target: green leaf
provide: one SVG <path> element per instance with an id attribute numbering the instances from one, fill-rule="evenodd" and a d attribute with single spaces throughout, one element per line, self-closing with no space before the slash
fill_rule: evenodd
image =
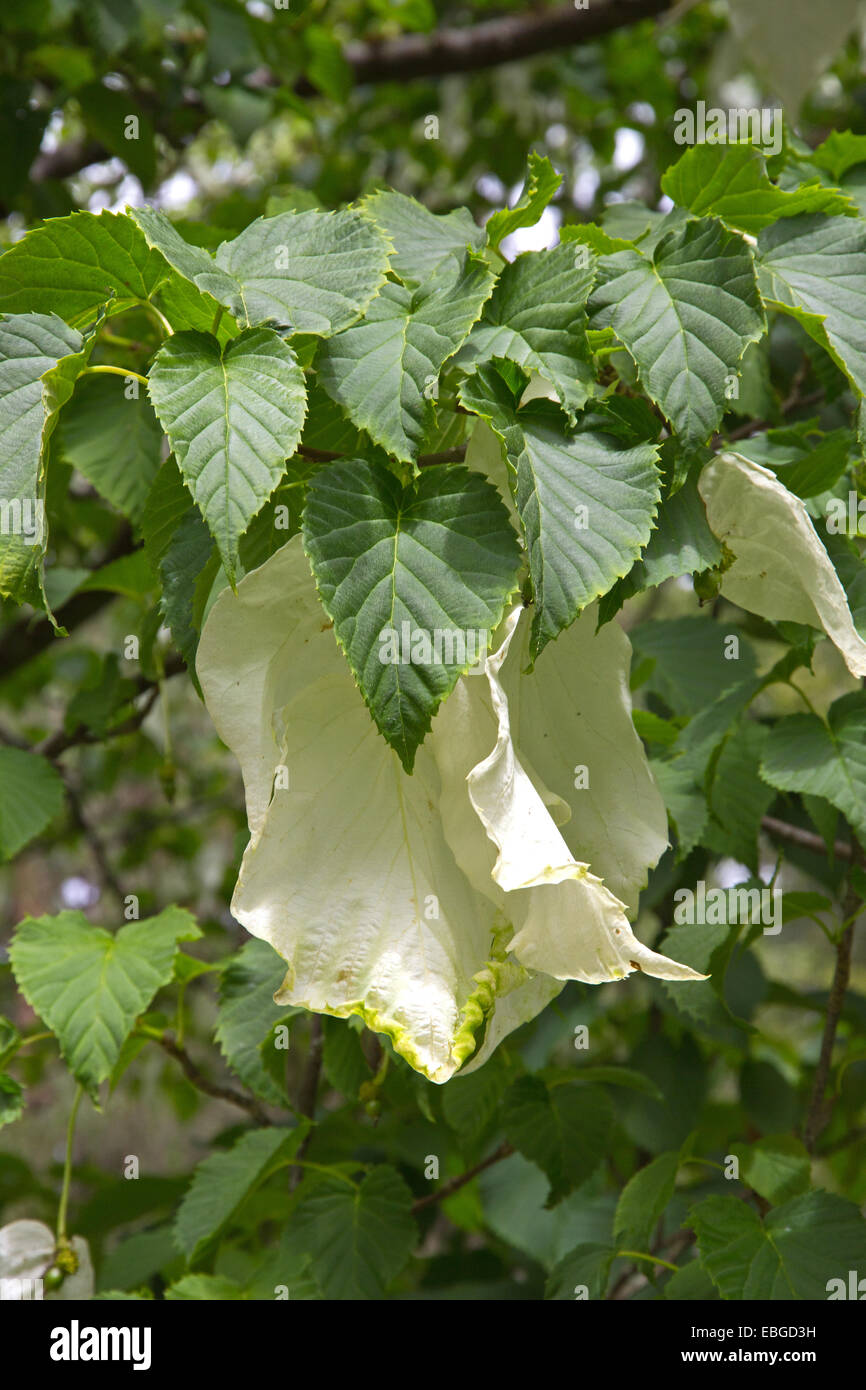
<path id="1" fill-rule="evenodd" d="M 431 718 L 463 672 L 481 658 L 515 588 L 520 548 L 495 488 L 463 466 L 425 467 L 415 483 L 404 487 L 384 468 L 353 461 L 334 463 L 316 472 L 309 486 L 304 517 L 304 540 L 320 595 L 365 700 L 384 738 L 398 753 L 407 772 L 412 770 L 415 753 L 430 727 Z"/>
<path id="2" fill-rule="evenodd" d="M 215 561 L 214 543 L 203 520 L 197 511 L 190 510 L 177 527 L 159 564 L 162 592 L 159 603 L 160 609 L 172 633 L 172 639 L 183 657 L 194 684 L 198 687 L 194 664 L 199 635 L 194 613 L 197 581 L 213 556 Z"/>
<path id="3" fill-rule="evenodd" d="M 534 226 L 562 183 L 562 178 L 555 170 L 546 156 L 541 156 L 533 151 L 528 155 L 528 172 L 521 195 L 513 207 L 492 213 L 486 224 L 488 243 L 494 250 L 498 249 L 503 239 L 519 228 Z"/>
<path id="4" fill-rule="evenodd" d="M 212 306 L 211 320 L 215 317 L 218 306 L 228 308 L 234 317 L 240 320 L 244 320 L 244 308 L 241 288 L 232 276 L 222 269 L 206 249 L 187 242 L 164 212 L 148 207 L 129 208 L 129 217 L 141 235 L 141 239 L 159 265 L 166 261 L 182 280 L 195 287 L 206 300 L 202 307 Z M 204 326 L 174 323 L 178 327 Z"/>
<path id="5" fill-rule="evenodd" d="M 382 286 L 388 267 L 389 241 L 367 216 L 353 208 L 334 213 L 316 211 L 282 213 L 274 217 L 256 219 L 232 241 L 222 243 L 216 254 L 216 265 L 239 285 L 242 303 L 239 321 L 249 326 L 272 322 L 290 328 L 292 332 L 328 337 L 358 320 Z"/>
<path id="6" fill-rule="evenodd" d="M 158 989 L 170 981 L 178 942 L 197 938 L 201 933 L 188 911 L 172 906 L 153 918 L 125 924 L 115 935 L 91 925 L 80 911 L 64 911 L 53 917 L 25 918 L 17 927 L 9 953 L 15 979 L 24 997 L 58 1038 L 63 1056 L 76 1078 L 91 1092 L 109 1075 L 119 1055 L 122 1044 Z"/>
<path id="7" fill-rule="evenodd" d="M 718 853 L 729 856 L 748 867 L 757 875 L 759 854 L 758 841 L 762 818 L 774 799 L 774 793 L 758 773 L 767 734 L 767 728 L 753 720 L 743 719 L 732 730 L 724 745 L 716 763 L 708 799 L 710 812 L 710 831 L 704 842 Z"/>
<path id="8" fill-rule="evenodd" d="M 653 530 L 641 557 L 627 574 L 615 584 L 599 603 L 599 625 L 612 619 L 627 599 L 668 580 L 715 567 L 722 558 L 721 547 L 708 526 L 705 509 L 694 480 L 690 477 L 678 491 L 662 500 Z"/>
<path id="9" fill-rule="evenodd" d="M 859 837 L 866 835 L 866 693 L 855 691 L 838 699 L 829 709 L 826 723 L 813 714 L 798 714 L 782 718 L 769 730 L 760 772 L 765 781 L 778 790 L 804 793 L 825 798 L 846 816 Z"/>
<path id="10" fill-rule="evenodd" d="M 694 772 L 678 760 L 654 759 L 649 760 L 654 777 L 664 800 L 667 813 L 676 833 L 677 843 L 677 860 L 683 860 L 701 840 L 707 823 L 708 811 L 704 793 L 696 784 Z"/>
<path id="11" fill-rule="evenodd" d="M 293 1128 L 275 1127 L 246 1131 L 230 1150 L 214 1153 L 196 1166 L 191 1183 L 181 1202 L 174 1223 L 175 1240 L 191 1265 L 197 1263 L 220 1239 L 246 1199 L 271 1175 L 291 1162 L 309 1129 L 309 1122 L 303 1119 Z"/>
<path id="12" fill-rule="evenodd" d="M 52 447 L 54 457 L 76 469 L 116 508 L 131 520 L 139 520 L 150 488 L 160 467 L 161 428 L 145 395 L 127 397 L 123 382 L 118 376 L 89 376 L 78 382 L 74 395 L 60 415 Z"/>
<path id="13" fill-rule="evenodd" d="M 486 1064 L 468 1076 L 454 1078 L 445 1088 L 442 1094 L 442 1113 L 447 1123 L 458 1135 L 463 1142 L 471 1144 L 478 1140 L 496 1117 L 509 1080 L 508 1068 L 497 1051 Z"/>
<path id="14" fill-rule="evenodd" d="M 808 1192 L 811 1180 L 811 1159 L 801 1141 L 786 1133 L 761 1139 L 750 1145 L 734 1145 L 732 1151 L 739 1158 L 741 1179 L 765 1199 L 775 1205 Z"/>
<path id="15" fill-rule="evenodd" d="M 682 1019 L 697 1033 L 715 1041 L 742 1048 L 750 1025 L 735 1016 L 725 999 L 725 985 L 728 968 L 741 930 L 737 923 L 718 925 L 699 921 L 691 925 L 677 925 L 668 929 L 662 939 L 665 949 L 672 951 L 687 964 L 709 978 L 695 982 L 691 990 L 685 991 L 666 981 L 663 986 L 671 1011 Z"/>
<path id="16" fill-rule="evenodd" d="M 158 352 L 150 374 L 149 389 L 154 408 L 168 436 L 182 474 L 218 546 L 228 577 L 233 580 L 237 571 L 239 540 L 275 488 L 300 438 L 306 407 L 304 379 L 293 350 L 270 329 L 246 330 L 221 350 L 215 337 L 195 332 L 176 333 Z"/>
<path id="17" fill-rule="evenodd" d="M 789 192 L 778 187 L 769 180 L 764 156 L 759 148 L 750 144 L 731 143 L 718 145 L 703 143 L 691 147 L 661 178 L 662 190 L 680 206 L 687 208 L 697 216 L 713 215 L 752 235 L 781 218 L 807 213 L 856 214 L 854 204 L 847 195 L 812 180 Z"/>
<path id="18" fill-rule="evenodd" d="M 88 132 L 114 155 L 125 163 L 147 189 L 156 179 L 155 133 L 152 121 L 141 103 L 134 103 L 138 127 L 135 138 L 127 138 L 127 122 L 132 103 L 127 91 L 110 88 L 101 82 L 93 82 L 79 89 L 76 95 Z"/>
<path id="19" fill-rule="evenodd" d="M 569 428 L 561 407 L 547 400 L 533 400 L 518 409 L 514 394 L 494 366 L 480 367 L 461 387 L 461 399 L 466 407 L 482 417 L 504 444 L 509 466 L 509 478 L 525 533 L 535 604 L 532 622 L 532 658 L 536 660 L 546 645 L 574 620 L 578 613 L 626 573 L 648 540 L 660 492 L 655 444 L 622 444 L 604 416 L 588 416 L 575 431 Z"/>
<path id="20" fill-rule="evenodd" d="M 320 383 L 357 425 L 366 430 L 372 440 L 400 459 L 411 462 L 417 455 L 430 421 L 440 370 L 458 349 L 479 316 L 495 280 L 493 274 L 482 258 L 470 253 L 458 275 L 447 261 L 417 290 L 387 281 L 369 307 L 365 318 L 324 344 L 317 359 Z"/>
<path id="21" fill-rule="evenodd" d="M 140 527 L 144 541 L 145 553 L 155 575 L 159 574 L 159 563 L 168 548 L 171 538 L 186 515 L 194 511 L 194 504 L 184 483 L 174 458 L 170 456 L 160 468 L 148 493 L 140 519 Z"/>
<path id="22" fill-rule="evenodd" d="M 794 317 L 817 343 L 827 350 L 861 395 L 866 393 L 866 226 L 861 219 L 804 216 L 781 222 L 761 233 L 758 242 L 759 285 L 766 304 Z"/>
<path id="23" fill-rule="evenodd" d="M 388 1284 L 405 1266 L 417 1238 L 417 1229 L 411 1213 L 412 1197 L 405 1183 L 393 1168 L 383 1163 L 372 1170 L 359 1185 L 330 1178 L 317 1183 L 301 1199 L 293 1217 L 293 1243 L 311 1255 L 313 1273 L 325 1297 L 334 1301 L 381 1299 Z"/>
<path id="24" fill-rule="evenodd" d="M 35 753 L 11 747 L 0 746 L 0 859 L 9 860 L 25 845 L 43 830 L 62 811 L 64 800 L 64 787 L 61 777 L 49 761 Z"/>
<path id="25" fill-rule="evenodd" d="M 213 299 L 206 298 L 186 280 L 176 276 L 160 252 L 150 247 L 138 227 L 127 215 L 104 212 L 97 214 L 81 211 L 66 217 L 48 219 L 0 257 L 0 312 L 15 314 L 27 312 L 55 313 L 74 326 L 84 326 L 110 300 L 113 313 L 153 299 L 158 292 L 171 297 L 171 321 L 176 328 L 202 327 L 212 319 L 217 306 Z"/>
<path id="26" fill-rule="evenodd" d="M 262 1100 L 275 1105 L 285 1105 L 285 1089 L 278 1086 L 265 1067 L 261 1049 L 273 1026 L 288 1019 L 295 1011 L 276 1004 L 273 997 L 284 980 L 285 964 L 267 942 L 251 939 L 225 964 L 220 985 L 219 1007 L 214 1036 L 228 1064 L 245 1084 Z"/>
<path id="27" fill-rule="evenodd" d="M 303 31 L 303 42 L 307 55 L 305 66 L 306 75 L 313 86 L 336 102 L 345 102 L 354 83 L 353 71 L 343 54 L 343 49 L 339 37 L 330 29 L 320 24 L 307 24 Z"/>
<path id="28" fill-rule="evenodd" d="M 579 256 L 574 245 L 563 243 L 552 249 L 523 255 L 505 267 L 481 318 L 458 355 L 458 366 L 480 365 L 495 358 L 508 358 L 528 371 L 535 370 L 551 382 L 572 423 L 594 389 L 594 374 L 586 338 L 586 319 L 584 307 L 595 277 L 595 258 Z"/>
<path id="29" fill-rule="evenodd" d="M 0 322 L 0 495 L 3 504 L 0 519 L 0 594 L 38 603 L 35 575 L 45 549 L 44 496 L 44 447 L 56 420 L 56 410 L 62 402 L 53 388 L 50 375 L 64 359 L 76 359 L 84 344 L 80 335 L 66 326 L 55 314 L 23 314 Z M 2 276 L 3 255 L 0 259 L 0 280 Z"/>
<path id="30" fill-rule="evenodd" d="M 738 453 L 772 471 L 789 491 L 802 498 L 809 498 L 832 488 L 845 471 L 856 447 L 852 430 L 840 429 L 825 433 L 815 427 L 815 421 L 805 421 L 791 427 L 766 431 L 738 444 Z"/>
<path id="31" fill-rule="evenodd" d="M 452 273 L 457 273 L 464 262 L 467 249 L 480 253 L 485 241 L 485 231 L 476 225 L 470 213 L 464 207 L 443 215 L 435 215 L 414 199 L 392 190 L 382 190 L 365 199 L 364 208 L 371 218 L 387 235 L 395 249 L 389 266 L 407 286 L 416 287 L 431 278 L 441 267 L 450 268 Z"/>
<path id="32" fill-rule="evenodd" d="M 24 1093 L 23 1088 L 18 1081 L 8 1074 L 0 1072 L 0 1127 L 13 1122 L 20 1118 L 24 1110 Z"/>
<path id="33" fill-rule="evenodd" d="M 668 1301 L 710 1301 L 717 1297 L 716 1291 L 711 1279 L 704 1270 L 699 1260 L 695 1259 L 682 1266 L 664 1283 L 663 1296 Z"/>
<path id="34" fill-rule="evenodd" d="M 358 1100 L 361 1085 L 372 1080 L 372 1074 L 360 1044 L 359 1032 L 346 1020 L 325 1017 L 323 1021 L 323 1031 L 324 1037 L 322 1055 L 323 1069 L 330 1084 L 349 1100 Z"/>
<path id="35" fill-rule="evenodd" d="M 673 1195 L 680 1159 L 679 1152 L 669 1152 L 660 1155 L 638 1170 L 626 1183 L 618 1200 L 614 1225 L 615 1237 L 620 1247 L 641 1251 L 649 1249 L 650 1240 Z"/>
<path id="36" fill-rule="evenodd" d="M 741 237 L 713 218 L 691 221 L 663 236 L 650 257 L 639 250 L 623 250 L 599 260 L 599 281 L 590 301 L 592 328 L 612 327 L 635 361 L 644 388 L 688 445 L 703 444 L 718 427 L 726 408 L 726 389 L 730 378 L 738 378 L 741 359 L 748 345 L 760 339 L 766 327 L 750 250 Z"/>
<path id="37" fill-rule="evenodd" d="M 866 1246 L 866 1225 L 855 1204 L 829 1193 L 818 1191 L 798 1197 L 771 1211 L 763 1222 L 752 1206 L 732 1196 L 712 1196 L 691 1208 L 690 1221 L 696 1231 L 702 1262 L 725 1300 L 826 1300 L 833 1280 L 847 1282 L 848 1270 L 861 1267 Z"/>
<path id="38" fill-rule="evenodd" d="M 698 715 L 717 700 L 720 694 L 736 684 L 741 686 L 755 674 L 755 653 L 743 635 L 730 624 L 723 633 L 720 625 L 702 617 L 686 617 L 643 622 L 629 631 L 630 638 L 637 656 L 655 659 L 655 666 L 646 688 L 661 696 L 674 714 Z M 734 659 L 727 641 L 728 635 L 739 635 L 738 657 Z"/>
<path id="39" fill-rule="evenodd" d="M 550 1272 L 545 1289 L 545 1298 L 554 1300 L 571 1301 L 583 1296 L 593 1300 L 600 1300 L 604 1298 L 608 1282 L 610 1269 L 615 1253 L 614 1248 L 606 1244 L 588 1242 L 577 1246 L 559 1261 Z"/>
<path id="40" fill-rule="evenodd" d="M 552 1207 L 591 1176 L 608 1150 L 613 1120 L 613 1109 L 607 1093 L 599 1088 L 576 1083 L 559 1085 L 549 1088 L 537 1076 L 524 1076 L 513 1083 L 505 1097 L 503 1112 L 503 1125 L 508 1139 L 523 1155 L 542 1169 L 551 1183 L 546 1207 Z"/>

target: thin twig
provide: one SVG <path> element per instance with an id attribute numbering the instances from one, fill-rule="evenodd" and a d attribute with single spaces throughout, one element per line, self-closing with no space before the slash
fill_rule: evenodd
<path id="1" fill-rule="evenodd" d="M 821 836 L 809 830 L 786 822 L 769 815 L 764 815 L 761 822 L 763 829 L 776 838 L 786 840 L 802 848 L 823 856 L 827 856 L 827 846 Z M 853 851 L 850 844 L 841 840 L 835 840 L 833 847 L 835 856 L 840 859 L 851 860 Z"/>
<path id="2" fill-rule="evenodd" d="M 85 814 L 78 791 L 65 777 L 64 782 L 67 799 L 73 821 L 88 845 L 104 885 L 112 892 L 122 905 L 125 896 L 123 888 L 116 876 L 109 860 L 101 838 Z"/>
<path id="3" fill-rule="evenodd" d="M 503 1142 L 493 1153 L 470 1169 L 446 1182 L 437 1190 L 415 1201 L 412 1207 L 413 1214 L 447 1199 L 479 1174 L 514 1153 L 514 1147 L 507 1142 Z"/>
<path id="4" fill-rule="evenodd" d="M 827 1006 L 820 1052 L 803 1130 L 803 1142 L 810 1154 L 814 1151 L 817 1139 L 829 1121 L 833 1106 L 833 1097 L 825 1100 L 838 1026 L 844 1005 L 846 992 L 850 977 L 852 947 L 856 915 L 863 905 L 860 897 L 853 887 L 849 887 L 843 905 L 843 919 L 852 919 L 841 935 L 836 947 L 836 961 Z M 857 844 L 853 858 L 858 864 L 862 864 L 864 857 L 862 849 Z"/>
<path id="5" fill-rule="evenodd" d="M 314 1119 L 323 1058 L 324 1035 L 322 1019 L 318 1013 L 311 1016 L 309 1050 L 302 1075 L 298 1094 L 297 1107 L 298 1114 L 312 1120 Z M 295 1164 L 290 1171 L 289 1183 L 291 1191 L 295 1189 L 303 1177 L 303 1168 Z M 312 1135 L 311 1129 L 298 1148 L 297 1159 L 301 1160 L 305 1157 Z"/>
<path id="6" fill-rule="evenodd" d="M 232 1087 L 213 1082 L 206 1078 L 185 1049 L 170 1034 L 166 1033 L 155 1039 L 167 1054 L 178 1062 L 187 1079 L 196 1089 L 213 1098 L 233 1105 L 243 1110 L 260 1125 L 271 1125 L 272 1121 L 263 1107 L 256 1098 Z"/>

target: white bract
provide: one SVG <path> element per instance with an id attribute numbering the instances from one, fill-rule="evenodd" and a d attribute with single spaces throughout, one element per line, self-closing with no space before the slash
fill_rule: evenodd
<path id="1" fill-rule="evenodd" d="M 464 1064 L 479 1065 L 503 1036 L 538 1013 L 569 978 L 595 983 L 622 978 L 637 969 L 667 979 L 701 979 L 694 971 L 648 950 L 631 932 L 624 903 L 589 869 L 603 859 L 612 884 L 631 902 L 667 842 L 663 807 L 630 719 L 627 686 L 629 643 L 612 624 L 596 637 L 590 614 L 547 648 L 531 676 L 520 674 L 529 622 L 520 605 L 504 621 L 484 678 L 463 677 L 436 717 L 409 777 L 373 725 L 319 601 L 298 536 L 232 591 L 224 589 L 211 609 L 198 650 L 197 667 L 204 697 L 219 733 L 241 762 L 251 832 L 231 908 L 250 933 L 271 942 L 288 967 L 277 1001 L 341 1017 L 357 1014 L 428 1078 L 442 1083 Z M 523 718 L 528 729 L 549 719 L 549 750 L 536 738 L 537 767 L 522 752 Z M 590 764 L 590 791 L 574 791 L 573 766 Z M 585 863 L 584 836 L 595 857 Z M 568 722 L 584 715 L 582 732 Z"/>
<path id="2" fill-rule="evenodd" d="M 770 470 L 737 454 L 724 452 L 713 459 L 702 471 L 698 484 L 711 530 L 737 557 L 721 578 L 721 594 L 743 609 L 774 621 L 792 621 L 822 629 L 839 650 L 852 676 L 866 676 L 866 644 L 857 632 L 844 589 L 831 560 L 814 527 L 803 502 L 780 483 Z"/>

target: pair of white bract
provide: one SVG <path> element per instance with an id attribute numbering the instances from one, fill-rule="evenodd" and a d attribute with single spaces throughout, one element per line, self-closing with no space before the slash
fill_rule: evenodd
<path id="1" fill-rule="evenodd" d="M 437 1083 L 482 1064 L 502 1038 L 541 1011 L 570 978 L 594 984 L 622 979 L 636 969 L 667 980 L 690 981 L 704 977 L 642 945 L 630 927 L 640 891 L 669 841 L 665 808 L 632 721 L 629 689 L 630 643 L 615 621 L 597 631 L 594 607 L 551 643 L 527 674 L 530 615 L 519 603 L 508 613 L 494 639 L 483 680 L 462 678 L 438 712 L 409 777 L 371 720 L 322 607 L 298 536 L 214 603 L 200 641 L 196 669 L 216 729 L 242 764 L 250 835 L 231 909 L 249 932 L 270 942 L 288 964 L 278 1002 L 342 1017 L 357 1013 L 415 1068 Z M 803 505 L 765 469 L 737 455 L 723 454 L 706 466 L 699 483 L 711 528 L 737 558 L 723 576 L 722 594 L 753 613 L 824 628 L 854 675 L 866 675 L 866 646 L 857 633 L 841 583 Z M 575 766 L 590 767 L 589 787 L 575 787 Z M 289 789 L 275 789 L 275 768 L 289 768 Z"/>

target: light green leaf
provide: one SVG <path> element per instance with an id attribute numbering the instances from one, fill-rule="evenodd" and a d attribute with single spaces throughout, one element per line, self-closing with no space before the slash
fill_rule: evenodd
<path id="1" fill-rule="evenodd" d="M 270 329 L 247 329 L 221 350 L 213 336 L 191 332 L 176 334 L 159 350 L 149 377 L 149 392 L 157 414 L 168 436 L 182 474 L 218 546 L 227 573 L 232 580 L 237 570 L 239 541 L 251 521 L 274 490 L 300 438 L 306 407 L 304 379 L 293 350 Z"/>
<path id="2" fill-rule="evenodd" d="M 144 1012 L 157 990 L 171 980 L 175 952 L 180 941 L 193 940 L 201 934 L 189 912 L 172 906 L 155 917 L 125 924 L 115 935 L 91 925 L 80 911 L 64 911 L 53 917 L 25 918 L 17 927 L 9 953 L 15 979 L 24 997 L 58 1038 L 62 1053 L 73 1074 L 91 1093 L 108 1076 L 138 1015 Z"/>
<path id="3" fill-rule="evenodd" d="M 552 384 L 571 421 L 593 392 L 594 376 L 586 336 L 585 304 L 595 278 L 595 260 L 592 256 L 580 257 L 574 244 L 563 243 L 552 249 L 524 255 L 505 267 L 481 318 L 458 355 L 458 365 L 467 367 L 488 362 L 497 357 L 509 359 L 529 371 L 537 371 Z"/>
<path id="4" fill-rule="evenodd" d="M 467 249 L 480 253 L 485 241 L 485 231 L 476 225 L 467 209 L 461 208 L 445 215 L 435 215 L 414 199 L 392 190 L 383 190 L 366 198 L 363 207 L 372 219 L 386 234 L 394 246 L 391 268 L 407 286 L 416 287 L 432 277 L 440 268 L 448 267 L 456 274 L 464 262 Z"/>
<path id="5" fill-rule="evenodd" d="M 220 984 L 220 999 L 214 1036 L 228 1064 L 240 1078 L 260 1099 L 275 1105 L 285 1105 L 285 1088 L 280 1088 L 265 1067 L 261 1048 L 273 1026 L 291 1016 L 292 1011 L 275 1004 L 273 996 L 282 983 L 285 971 L 279 956 L 265 941 L 249 940 L 225 965 Z"/>
<path id="6" fill-rule="evenodd" d="M 834 180 L 842 179 L 849 170 L 859 164 L 866 162 L 866 135 L 856 135 L 849 131 L 831 131 L 830 135 L 810 153 L 809 162 L 828 172 Z"/>
<path id="7" fill-rule="evenodd" d="M 191 1274 L 185 1276 L 167 1288 L 164 1296 L 167 1301 L 239 1301 L 246 1297 L 240 1285 L 224 1275 Z"/>
<path id="8" fill-rule="evenodd" d="M 424 469 L 415 483 L 403 487 L 387 469 L 358 461 L 333 463 L 318 471 L 309 484 L 304 519 L 304 541 L 322 601 L 365 700 L 384 738 L 398 753 L 407 772 L 412 770 L 415 752 L 430 727 L 430 720 L 461 674 L 484 655 L 516 584 L 520 556 L 516 537 L 494 488 L 464 467 L 439 465 Z"/>
<path id="9" fill-rule="evenodd" d="M 197 1263 L 219 1240 L 235 1217 L 246 1198 L 274 1173 L 291 1162 L 309 1129 L 309 1121 L 303 1119 L 293 1128 L 275 1127 L 246 1131 L 229 1151 L 216 1152 L 195 1167 L 191 1184 L 181 1202 L 174 1223 L 175 1240 L 191 1265 Z"/>
<path id="10" fill-rule="evenodd" d="M 8 860 L 37 835 L 61 812 L 64 802 L 64 787 L 61 777 L 49 761 L 35 753 L 11 747 L 0 746 L 0 858 Z"/>
<path id="11" fill-rule="evenodd" d="M 665 414 L 686 444 L 703 444 L 719 426 L 725 410 L 728 379 L 738 377 L 741 359 L 748 345 L 760 339 L 765 330 L 765 318 L 757 288 L 751 251 L 741 238 L 714 219 L 693 220 L 663 236 L 650 256 L 639 250 L 624 250 L 600 260 L 598 284 L 590 300 L 591 326 L 596 329 L 612 326 L 634 360 L 646 392 Z"/>
<path id="12" fill-rule="evenodd" d="M 550 1181 L 550 1190 L 545 1207 L 551 1207 L 592 1175 L 607 1150 L 613 1124 L 613 1107 L 605 1091 L 599 1088 L 576 1083 L 549 1087 L 537 1076 L 524 1076 L 513 1083 L 505 1097 L 503 1112 L 503 1125 L 508 1139 L 523 1155 L 542 1169 Z"/>
<path id="13" fill-rule="evenodd" d="M 725 1300 L 826 1300 L 836 1279 L 847 1287 L 848 1270 L 861 1267 L 866 1246 L 866 1225 L 856 1206 L 838 1196 L 819 1191 L 795 1198 L 770 1212 L 763 1222 L 752 1206 L 732 1196 L 712 1196 L 692 1207 L 689 1220 L 696 1230 L 702 1262 Z"/>
<path id="14" fill-rule="evenodd" d="M 447 260 L 422 287 L 414 291 L 390 281 L 384 284 L 362 320 L 324 344 L 317 359 L 320 383 L 358 426 L 366 430 L 372 440 L 400 459 L 410 462 L 416 457 L 430 420 L 440 371 L 446 362 L 457 351 L 480 314 L 494 283 L 493 273 L 481 258 L 471 253 L 457 276 Z"/>
<path id="15" fill-rule="evenodd" d="M 866 394 L 866 227 L 862 219 L 804 216 L 781 222 L 761 233 L 758 242 L 759 288 L 766 304 L 794 317 L 817 343 L 824 346 L 861 395 Z"/>
<path id="16" fill-rule="evenodd" d="M 513 207 L 494 212 L 488 220 L 486 226 L 488 243 L 494 250 L 498 249 L 503 239 L 517 229 L 534 226 L 562 183 L 562 178 L 555 170 L 546 156 L 541 156 L 533 151 L 528 155 L 528 170 L 524 187 L 519 198 Z"/>
<path id="17" fill-rule="evenodd" d="M 16 599 L 39 603 L 36 575 L 47 542 L 44 516 L 44 448 L 56 421 L 56 412 L 66 395 L 49 379 L 64 359 L 77 363 L 85 340 L 54 314 L 23 314 L 0 322 L 0 496 L 3 502 L 0 517 L 0 593 Z"/>
<path id="18" fill-rule="evenodd" d="M 417 1240 L 417 1228 L 411 1213 L 412 1197 L 400 1174 L 384 1163 L 371 1170 L 359 1185 L 330 1178 L 317 1183 L 300 1201 L 293 1218 L 293 1244 L 311 1255 L 312 1271 L 326 1298 L 339 1301 L 350 1300 L 382 1299 L 386 1287 L 404 1267 Z"/>
<path id="19" fill-rule="evenodd" d="M 509 466 L 509 478 L 526 538 L 534 597 L 532 624 L 532 658 L 536 660 L 546 645 L 574 620 L 578 613 L 627 572 L 649 538 L 660 491 L 655 444 L 624 445 L 606 426 L 606 417 L 589 416 L 576 430 L 569 429 L 561 408 L 551 401 L 533 400 L 521 407 L 495 367 L 483 367 L 461 385 L 461 399 L 466 407 L 482 417 L 504 444 Z"/>
<path id="20" fill-rule="evenodd" d="M 20 1118 L 24 1109 L 24 1093 L 23 1088 L 17 1080 L 8 1074 L 0 1072 L 0 1127 L 13 1122 Z"/>
<path id="21" fill-rule="evenodd" d="M 715 215 L 731 226 L 754 235 L 780 218 L 807 213 L 856 215 L 856 209 L 850 197 L 815 180 L 810 181 L 791 191 L 784 191 L 771 182 L 762 150 L 751 144 L 702 144 L 691 147 L 661 178 L 662 190 L 676 203 L 698 216 Z"/>
<path id="22" fill-rule="evenodd" d="M 855 691 L 835 701 L 828 713 L 826 724 L 815 715 L 807 714 L 789 716 L 778 720 L 768 733 L 760 775 L 776 790 L 801 792 L 825 798 L 845 815 L 859 837 L 866 835 L 866 693 Z"/>
<path id="23" fill-rule="evenodd" d="M 74 468 L 90 481 L 100 494 L 131 520 L 139 520 L 148 493 L 159 469 L 162 432 L 151 406 L 144 395 L 127 399 L 123 381 L 115 376 L 89 376 L 78 382 L 73 397 L 60 415 L 52 447 L 53 456 Z"/>
<path id="24" fill-rule="evenodd" d="M 249 326 L 274 322 L 294 332 L 328 337 L 358 320 L 382 286 L 388 269 L 389 245 L 386 237 L 362 211 L 348 209 L 338 212 L 286 212 L 270 218 L 259 218 L 232 240 L 221 244 L 216 254 L 216 265 L 239 285 L 242 304 L 238 319 Z"/>
<path id="25" fill-rule="evenodd" d="M 720 582 L 723 596 L 746 610 L 773 621 L 791 621 L 824 630 L 841 653 L 852 676 L 866 676 L 866 642 L 857 631 L 843 586 L 801 500 L 788 491 L 772 472 L 736 454 L 719 454 L 701 473 L 698 484 L 712 531 L 736 558 L 724 571 Z"/>

